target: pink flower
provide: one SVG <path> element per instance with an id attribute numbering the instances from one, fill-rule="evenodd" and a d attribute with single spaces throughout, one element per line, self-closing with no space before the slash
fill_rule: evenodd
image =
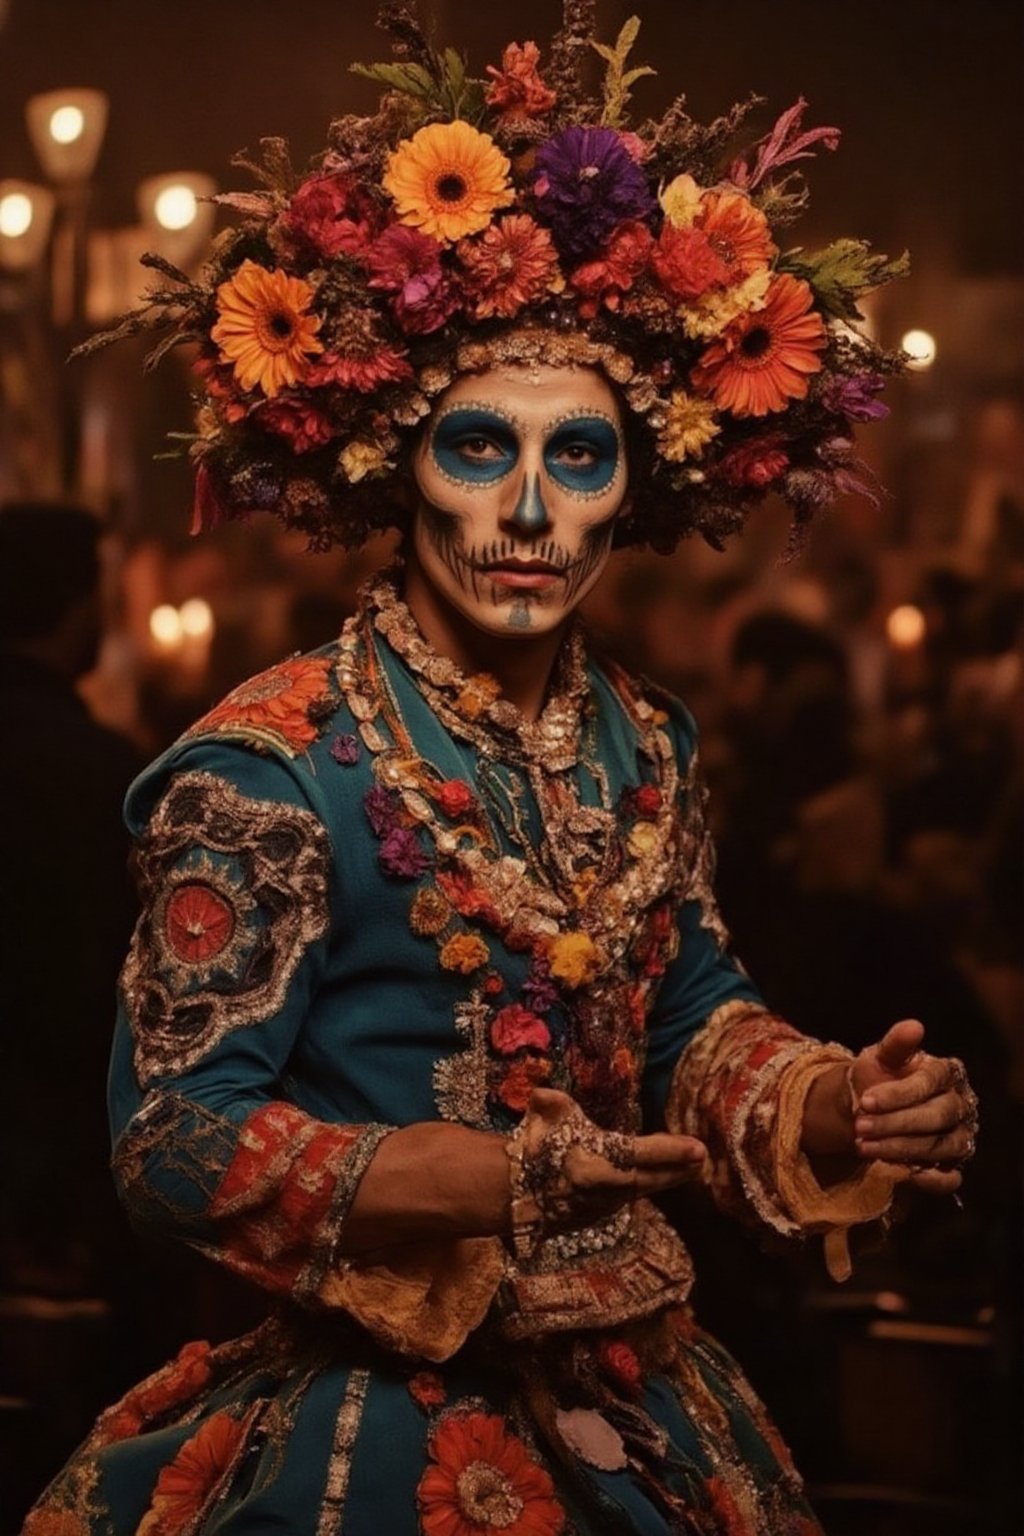
<path id="1" fill-rule="evenodd" d="M 505 1055 L 511 1055 L 525 1047 L 543 1051 L 549 1047 L 551 1040 L 550 1032 L 544 1021 L 520 1005 L 513 1003 L 502 1009 L 492 1021 L 490 1032 L 491 1042 L 496 1050 Z"/>
<path id="2" fill-rule="evenodd" d="M 427 334 L 441 327 L 457 306 L 458 297 L 453 284 L 441 266 L 441 244 L 431 236 L 411 227 L 397 224 L 386 229 L 369 250 L 367 260 L 371 275 L 369 287 L 388 293 L 395 319 L 405 332 L 412 334 Z"/>
<path id="3" fill-rule="evenodd" d="M 385 834 L 378 852 L 379 863 L 384 873 L 403 879 L 416 879 L 429 867 L 430 861 L 415 833 L 406 827 L 394 826 Z"/>
<path id="4" fill-rule="evenodd" d="M 318 257 L 329 260 L 342 255 L 363 255 L 372 237 L 371 204 L 349 176 L 336 173 L 311 177 L 300 186 L 281 218 L 281 229 L 295 244 L 307 246 Z"/>

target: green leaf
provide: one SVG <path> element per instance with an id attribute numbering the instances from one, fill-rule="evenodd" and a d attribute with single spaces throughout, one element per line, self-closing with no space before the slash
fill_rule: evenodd
<path id="1" fill-rule="evenodd" d="M 424 101 L 436 101 L 438 93 L 437 84 L 428 70 L 422 65 L 406 62 L 370 64 L 353 63 L 349 70 L 358 75 L 375 81 L 391 89 Z"/>
<path id="2" fill-rule="evenodd" d="M 895 278 L 907 275 L 910 269 L 908 252 L 892 260 L 884 255 L 872 252 L 867 242 L 844 237 L 818 252 L 808 254 L 797 248 L 786 253 L 779 261 L 779 268 L 804 278 L 814 290 L 824 311 L 838 318 L 849 320 L 863 320 L 856 301 L 859 296 Z"/>
<path id="3" fill-rule="evenodd" d="M 604 105 L 601 118 L 602 126 L 617 128 L 623 126 L 633 84 L 642 77 L 655 75 L 656 71 L 648 66 L 639 66 L 626 71 L 626 61 L 639 33 L 640 19 L 634 15 L 623 24 L 615 44 L 611 46 L 592 40 L 590 45 L 607 64 L 603 86 Z"/>

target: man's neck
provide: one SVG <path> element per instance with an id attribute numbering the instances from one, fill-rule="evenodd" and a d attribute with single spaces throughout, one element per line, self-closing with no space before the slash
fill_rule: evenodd
<path id="1" fill-rule="evenodd" d="M 463 671 L 469 674 L 487 672 L 495 677 L 505 697 L 529 720 L 537 720 L 544 705 L 551 674 L 564 634 L 565 626 L 539 636 L 507 638 L 487 633 L 466 619 L 428 580 L 414 559 L 406 567 L 403 597 L 424 637 L 435 650 L 451 659 Z"/>

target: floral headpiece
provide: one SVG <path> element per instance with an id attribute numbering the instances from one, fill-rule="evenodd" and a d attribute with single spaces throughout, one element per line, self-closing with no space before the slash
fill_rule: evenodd
<path id="1" fill-rule="evenodd" d="M 592 39 L 594 0 L 565 0 L 563 24 L 544 67 L 536 43 L 510 44 L 484 80 L 470 78 L 460 53 L 436 49 L 405 5 L 385 4 L 379 22 L 393 37 L 395 62 L 353 68 L 387 88 L 376 116 L 338 118 L 309 174 L 294 175 L 283 140 L 264 139 L 258 163 L 239 157 L 264 190 L 218 197 L 239 215 L 196 281 L 156 256 L 145 260 L 173 282 L 86 349 L 151 326 L 170 327 L 148 362 L 182 341 L 196 343 L 201 410 L 190 450 L 197 471 L 194 531 L 262 509 L 307 532 L 314 547 L 359 543 L 375 530 L 404 522 L 400 482 L 418 425 L 453 378 L 500 362 L 587 364 L 602 369 L 626 404 L 635 493 L 616 540 L 668 549 L 696 530 L 717 547 L 769 490 L 783 495 L 798 526 L 842 491 L 871 491 L 852 450 L 853 424 L 886 415 L 877 393 L 904 362 L 855 331 L 858 295 L 906 271 L 906 257 L 892 261 L 847 238 L 815 253 L 779 247 L 778 232 L 804 209 L 808 198 L 795 163 L 838 144 L 837 128 L 804 129 L 802 98 L 747 152 L 727 158 L 727 149 L 758 99 L 752 97 L 706 127 L 691 119 L 680 96 L 661 119 L 629 125 L 632 86 L 651 69 L 627 66 L 640 23 L 631 18 L 611 47 Z M 586 91 L 585 66 L 595 53 L 605 62 L 600 95 Z"/>

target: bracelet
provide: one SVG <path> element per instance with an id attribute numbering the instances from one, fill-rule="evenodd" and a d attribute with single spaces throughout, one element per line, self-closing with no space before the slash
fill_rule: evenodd
<path id="1" fill-rule="evenodd" d="M 593 1123 L 578 1105 L 572 1102 L 554 1125 L 529 1108 L 505 1145 L 510 1167 L 510 1202 L 513 1256 L 519 1261 L 530 1259 L 546 1236 L 566 1226 L 572 1214 L 572 1188 L 563 1173 L 566 1158 L 575 1146 L 591 1151 L 623 1170 L 636 1168 L 634 1138 L 617 1132 L 605 1131 Z"/>

